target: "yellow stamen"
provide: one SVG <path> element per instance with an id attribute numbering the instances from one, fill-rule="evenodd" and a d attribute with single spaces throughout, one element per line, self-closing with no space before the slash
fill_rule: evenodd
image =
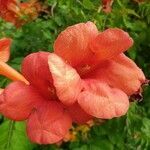
<path id="1" fill-rule="evenodd" d="M 17 80 L 25 82 L 26 84 L 30 84 L 29 83 L 24 77 L 25 76 L 23 76 L 18 72 L 4 62 L 2 61 L 0 61 L 0 74 L 5 76 L 12 80 Z"/>

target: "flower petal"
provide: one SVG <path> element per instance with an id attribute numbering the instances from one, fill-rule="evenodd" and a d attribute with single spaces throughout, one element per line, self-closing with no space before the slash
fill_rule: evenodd
<path id="1" fill-rule="evenodd" d="M 21 81 L 27 84 L 29 84 L 29 82 L 24 78 L 25 77 L 21 75 L 21 74 L 11 67 L 6 63 L 2 61 L 0 61 L 0 75 L 3 75 L 7 77 L 12 80 L 17 81 Z"/>
<path id="2" fill-rule="evenodd" d="M 4 39 L 0 39 L 0 61 L 7 62 L 9 60 L 10 52 L 10 48 L 12 40 L 9 38 L 2 38 Z"/>
<path id="3" fill-rule="evenodd" d="M 100 82 L 96 80 L 89 80 L 85 81 L 85 87 L 84 91 L 80 94 L 78 98 L 78 102 L 83 109 L 89 114 L 95 117 L 105 119 L 110 119 L 114 117 L 119 117 L 123 115 L 127 112 L 129 106 L 129 102 L 128 98 L 126 94 L 120 90 L 115 88 L 111 88 L 105 83 Z"/>
<path id="4" fill-rule="evenodd" d="M 3 94 L 1 93 L 5 90 L 0 88 L 0 94 Z"/>
<path id="5" fill-rule="evenodd" d="M 29 118 L 27 125 L 27 133 L 29 137 L 33 142 L 41 144 L 52 144 L 57 142 L 63 139 L 69 130 L 70 127 L 72 122 L 70 117 L 63 109 L 60 104 L 54 101 L 48 101 L 44 103 L 43 102 L 41 106 L 34 112 L 33 112 Z"/>
<path id="6" fill-rule="evenodd" d="M 24 82 L 28 84 L 28 81 L 19 73 L 15 70 L 5 63 L 6 62 L 9 60 L 10 52 L 10 48 L 12 40 L 9 38 L 2 38 L 4 39 L 0 39 L 0 75 L 3 75 L 9 78 L 10 79 L 15 80 L 19 80 Z"/>
<path id="7" fill-rule="evenodd" d="M 93 117 L 85 112 L 80 106 L 77 102 L 76 103 L 68 107 L 67 108 L 68 111 L 70 115 L 73 120 L 73 122 L 80 124 L 84 124 L 91 120 Z"/>
<path id="8" fill-rule="evenodd" d="M 102 0 L 102 7 L 104 12 L 106 13 L 110 13 L 112 9 L 111 7 L 113 3 L 113 0 Z"/>
<path id="9" fill-rule="evenodd" d="M 29 55 L 23 60 L 22 67 L 22 72 L 23 74 L 30 83 L 30 84 L 38 89 L 41 94 L 47 98 L 48 97 L 52 99 L 55 97 L 53 96 L 54 90 L 52 78 L 51 74 L 49 70 L 48 61 L 48 57 L 50 53 L 48 52 L 37 52 Z"/>
<path id="10" fill-rule="evenodd" d="M 48 62 L 49 66 L 53 79 L 55 88 L 56 88 L 57 95 L 62 102 L 67 105 L 73 104 L 76 100 L 81 90 L 82 86 L 80 77 L 76 71 L 75 69 L 74 69 L 63 61 L 60 57 L 55 54 L 51 54 L 50 53 Z"/>
<path id="11" fill-rule="evenodd" d="M 98 58 L 103 60 L 104 59 L 108 59 L 112 58 L 117 55 L 125 51 L 133 45 L 133 41 L 131 37 L 128 34 L 128 33 L 120 29 L 116 28 L 111 28 L 109 29 L 108 29 L 103 32 L 99 33 L 95 39 L 91 42 L 90 46 L 92 51 L 96 54 Z"/>
<path id="12" fill-rule="evenodd" d="M 0 90 L 0 114 L 2 110 L 2 103 L 4 102 L 4 98 L 3 91 L 5 90 L 1 89 Z"/>
<path id="13" fill-rule="evenodd" d="M 4 19 L 9 22 L 16 23 L 16 21 L 17 15 L 16 15 L 19 10 L 18 3 L 20 2 L 17 0 L 0 0 L 0 17 Z"/>
<path id="14" fill-rule="evenodd" d="M 132 60 L 125 56 L 126 55 L 121 54 L 112 60 L 106 61 L 102 63 L 98 66 L 96 70 L 88 74 L 86 78 L 90 78 L 97 79 L 101 81 L 104 81 L 110 85 L 110 86 L 121 89 L 123 91 L 129 96 L 133 94 L 139 90 L 141 85 L 145 82 L 145 77 L 142 71 Z"/>
<path id="15" fill-rule="evenodd" d="M 94 23 L 90 22 L 86 22 L 88 23 L 81 23 L 68 27 L 67 29 L 60 33 L 55 42 L 54 47 L 54 52 L 66 61 L 71 65 L 75 67 L 76 66 L 84 63 L 86 64 L 92 59 L 90 59 L 93 54 L 92 53 L 89 48 L 89 42 L 93 39 L 95 38 L 98 33 L 97 27 L 96 27 Z"/>
<path id="16" fill-rule="evenodd" d="M 0 106 L 2 114 L 8 118 L 14 120 L 23 120 L 27 119 L 29 115 L 33 109 L 34 108 L 36 108 L 36 105 L 42 100 L 44 100 L 38 95 L 37 91 L 30 86 L 25 84 L 25 83 L 18 81 L 16 81 L 7 86 L 3 92 L 1 98 L 2 98 Z"/>

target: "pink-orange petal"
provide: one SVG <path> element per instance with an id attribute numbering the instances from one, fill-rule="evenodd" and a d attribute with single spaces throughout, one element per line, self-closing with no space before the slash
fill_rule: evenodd
<path id="1" fill-rule="evenodd" d="M 0 114 L 2 110 L 2 104 L 4 101 L 3 89 L 0 89 Z"/>
<path id="2" fill-rule="evenodd" d="M 5 89 L 2 94 L 3 98 L 1 103 L 0 106 L 2 114 L 6 117 L 13 120 L 17 120 L 18 121 L 27 119 L 29 115 L 33 109 L 34 108 L 36 108 L 36 105 L 43 100 L 38 94 L 37 91 L 30 86 L 25 84 L 25 83 L 18 81 L 17 81 L 8 85 Z"/>
<path id="3" fill-rule="evenodd" d="M 9 60 L 10 54 L 10 48 L 12 40 L 9 38 L 2 38 L 4 39 L 0 39 L 0 61 L 7 62 Z"/>
<path id="4" fill-rule="evenodd" d="M 68 107 L 67 108 L 68 111 L 73 121 L 74 122 L 78 124 L 84 124 L 91 120 L 93 117 L 85 112 L 77 102 L 76 103 Z"/>
<path id="5" fill-rule="evenodd" d="M 120 55 L 119 55 L 112 60 L 105 61 L 99 65 L 96 70 L 86 75 L 88 76 L 84 77 L 87 78 L 97 79 L 101 81 L 104 81 L 110 85 L 110 86 L 121 89 L 123 91 L 129 96 L 140 90 L 141 85 L 145 82 L 145 77 L 142 71 L 133 61 L 123 54 L 122 54 Z"/>
<path id="6" fill-rule="evenodd" d="M 47 97 L 52 99 L 54 98 L 53 95 L 54 91 L 52 78 L 51 74 L 49 70 L 48 61 L 48 57 L 50 53 L 48 52 L 37 52 L 29 55 L 23 60 L 22 67 L 22 72 L 25 77 L 30 83 L 30 84 L 38 89 L 41 94 L 47 98 Z"/>
<path id="7" fill-rule="evenodd" d="M 71 126 L 72 122 L 70 117 L 63 109 L 60 104 L 54 101 L 47 101 L 49 102 L 42 103 L 38 109 L 33 112 L 29 118 L 27 125 L 27 133 L 31 141 L 40 144 L 51 144 L 56 143 L 63 139 L 69 130 Z"/>
<path id="8" fill-rule="evenodd" d="M 99 82 L 95 80 L 86 80 L 85 83 L 85 87 L 84 91 L 80 94 L 78 98 L 78 102 L 83 109 L 89 114 L 95 117 L 105 119 L 110 119 L 115 117 L 119 117 L 126 114 L 127 111 L 129 106 L 129 101 L 127 96 L 125 93 L 118 89 L 109 87 L 106 83 Z"/>
<path id="9" fill-rule="evenodd" d="M 145 82 L 146 79 L 144 74 L 142 70 L 142 69 L 139 68 L 133 60 L 129 58 L 124 54 L 121 54 L 119 55 L 113 59 L 113 60 L 121 65 L 124 65 L 129 68 L 133 69 L 136 74 L 136 76 L 139 80 L 141 83 Z"/>
<path id="10" fill-rule="evenodd" d="M 133 41 L 131 37 L 130 37 L 128 33 L 120 29 L 116 28 L 110 28 L 98 34 L 96 38 L 92 41 L 90 45 L 91 49 L 97 56 L 100 60 L 113 58 L 115 56 L 125 51 L 133 45 Z"/>
<path id="11" fill-rule="evenodd" d="M 91 62 L 91 55 L 93 55 L 94 54 L 90 51 L 89 46 L 90 41 L 94 39 L 98 33 L 98 32 L 97 28 L 94 23 L 90 22 L 86 22 L 88 23 L 80 23 L 69 27 L 59 34 L 54 44 L 54 52 L 65 60 L 66 62 L 74 67 L 81 64 L 87 64 L 90 60 Z"/>
<path id="12" fill-rule="evenodd" d="M 54 83 L 54 87 L 55 85 L 57 95 L 61 102 L 62 102 L 67 105 L 71 105 L 71 104 L 75 103 L 76 100 L 81 90 L 82 86 L 80 77 L 74 68 L 73 68 L 64 62 L 60 57 L 55 54 L 51 54 L 50 53 L 48 62 L 50 70 L 50 71 L 52 75 Z"/>

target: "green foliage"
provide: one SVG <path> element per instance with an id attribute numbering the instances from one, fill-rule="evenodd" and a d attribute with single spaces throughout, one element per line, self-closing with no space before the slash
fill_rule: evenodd
<path id="1" fill-rule="evenodd" d="M 118 27 L 123 29 L 128 32 L 134 38 L 134 45 L 127 53 L 144 71 L 147 77 L 150 77 L 150 37 L 150 2 L 136 3 L 131 0 L 127 0 L 123 1 L 119 0 L 115 0 L 110 14 L 105 14 L 102 10 L 101 2 L 98 0 L 41 0 L 47 8 L 49 12 L 42 13 L 39 18 L 25 25 L 21 28 L 17 29 L 11 24 L 0 20 L 0 38 L 5 36 L 14 38 L 11 50 L 11 57 L 9 64 L 18 70 L 20 70 L 20 65 L 23 58 L 29 53 L 42 50 L 47 51 L 53 51 L 53 43 L 58 34 L 65 28 L 76 23 L 90 21 L 88 20 L 95 22 L 100 31 L 110 27 Z M 14 123 L 0 116 L 0 150 L 72 150 L 149 150 L 150 148 L 150 88 L 145 86 L 143 95 L 144 99 L 141 103 L 132 103 L 129 111 L 127 115 L 121 118 L 107 121 L 100 125 L 94 125 L 86 137 L 81 134 L 79 134 L 76 141 L 64 143 L 60 147 L 53 145 L 34 145 L 30 143 L 26 137 L 25 132 L 24 123 L 16 122 Z M 6 79 L 0 76 L 0 87 L 3 87 L 10 82 Z"/>
<path id="2" fill-rule="evenodd" d="M 35 146 L 29 142 L 27 136 L 26 137 L 25 127 L 23 122 L 16 122 L 8 120 L 5 120 L 0 126 L 0 150 L 32 150 Z"/>
<path id="3" fill-rule="evenodd" d="M 150 23 L 150 2 L 149 4 L 145 3 L 141 3 L 139 6 L 139 12 L 141 16 L 142 17 L 146 19 L 149 25 Z"/>

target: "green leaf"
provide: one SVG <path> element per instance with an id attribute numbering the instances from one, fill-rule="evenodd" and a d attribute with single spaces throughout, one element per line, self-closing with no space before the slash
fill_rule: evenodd
<path id="1" fill-rule="evenodd" d="M 34 144 L 31 144 L 28 139 L 25 132 L 25 126 L 24 122 L 16 122 L 8 120 L 5 120 L 0 126 L 0 150 L 32 150 L 34 148 Z"/>
<path id="2" fill-rule="evenodd" d="M 89 0 L 83 0 L 83 5 L 86 9 L 90 10 L 95 8 L 94 7 L 93 3 Z"/>
<path id="3" fill-rule="evenodd" d="M 75 148 L 72 150 L 88 150 L 88 145 L 83 145 L 79 148 Z"/>
<path id="4" fill-rule="evenodd" d="M 113 150 L 113 146 L 111 142 L 106 138 L 101 139 L 100 138 L 94 139 L 91 144 L 90 147 L 91 148 L 87 150 L 94 150 L 92 149 L 99 150 Z"/>
<path id="5" fill-rule="evenodd" d="M 128 51 L 127 52 L 131 59 L 135 60 L 137 54 L 134 46 L 133 48 Z"/>
<path id="6" fill-rule="evenodd" d="M 146 137 L 146 138 L 150 140 L 150 133 L 149 135 L 150 127 L 150 119 L 146 118 L 144 118 L 143 121 L 143 127 L 141 129 L 144 134 Z"/>
<path id="7" fill-rule="evenodd" d="M 134 10 L 130 9 L 126 9 L 127 13 L 136 17 L 140 18 L 140 17 Z"/>

